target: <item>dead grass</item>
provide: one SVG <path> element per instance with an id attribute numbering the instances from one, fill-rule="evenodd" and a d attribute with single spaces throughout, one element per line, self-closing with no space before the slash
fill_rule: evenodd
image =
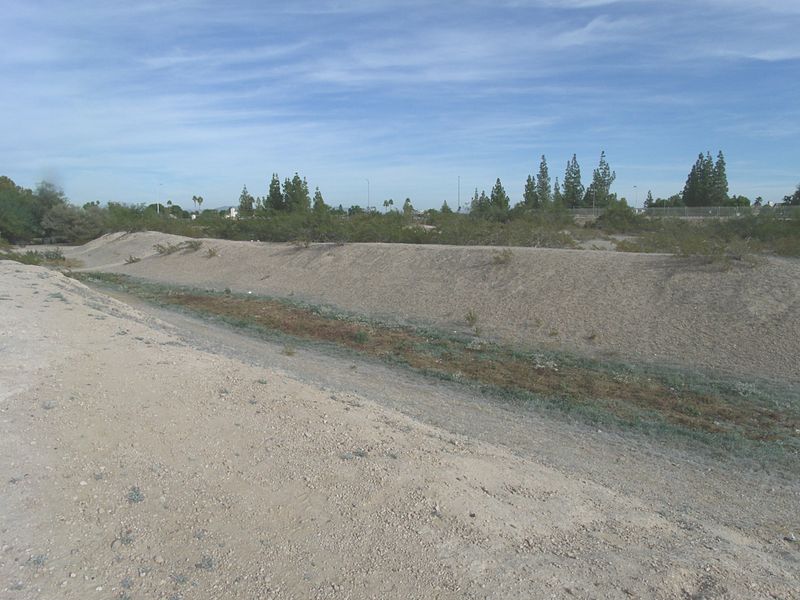
<path id="1" fill-rule="evenodd" d="M 414 368 L 451 377 L 463 378 L 502 388 L 516 388 L 539 396 L 566 398 L 572 403 L 607 411 L 626 423 L 657 416 L 668 423 L 690 429 L 711 433 L 736 433 L 751 440 L 774 441 L 792 437 L 800 426 L 800 415 L 788 415 L 777 407 L 772 409 L 730 394 L 706 393 L 676 388 L 654 378 L 618 373 L 586 364 L 559 364 L 535 354 L 522 354 L 494 344 L 475 346 L 464 340 L 423 335 L 411 329 L 371 326 L 367 330 L 363 323 L 321 315 L 310 309 L 294 306 L 276 300 L 172 291 L 159 296 L 161 301 L 290 335 L 301 339 L 329 342 L 377 357 L 401 362 Z"/>

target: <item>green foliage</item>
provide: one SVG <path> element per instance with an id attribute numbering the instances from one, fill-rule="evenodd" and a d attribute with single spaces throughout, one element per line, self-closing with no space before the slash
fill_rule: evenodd
<path id="1" fill-rule="evenodd" d="M 611 186 L 616 178 L 616 173 L 611 170 L 606 158 L 604 151 L 601 151 L 598 168 L 593 171 L 593 180 L 589 187 L 586 191 L 582 202 L 582 206 L 587 207 L 606 207 L 614 199 L 610 191 Z"/>
<path id="2" fill-rule="evenodd" d="M 579 207 L 584 196 L 585 189 L 581 181 L 581 170 L 574 153 L 572 159 L 568 161 L 565 173 L 563 185 L 563 195 L 562 202 L 567 208 Z"/>
<path id="3" fill-rule="evenodd" d="M 539 202 L 542 207 L 548 207 L 552 201 L 552 197 L 549 171 L 546 160 L 545 155 L 542 155 L 539 170 L 536 179 L 536 195 Z"/>
<path id="4" fill-rule="evenodd" d="M 635 212 L 627 203 L 625 199 L 616 200 L 615 198 L 609 198 L 605 211 L 598 218 L 594 225 L 596 227 L 610 233 L 625 233 L 635 231 L 640 231 L 647 226 L 646 217 Z"/>
<path id="5" fill-rule="evenodd" d="M 710 153 L 699 155 L 687 178 L 682 195 L 683 201 L 686 206 L 721 206 L 726 204 L 728 200 L 728 187 L 725 158 L 720 150 L 715 164 Z"/>
<path id="6" fill-rule="evenodd" d="M 251 216 L 253 213 L 255 205 L 255 200 L 253 196 L 248 192 L 246 184 L 244 185 L 241 193 L 239 199 L 239 214 L 242 216 Z"/>
<path id="7" fill-rule="evenodd" d="M 541 204 L 538 197 L 536 184 L 532 176 L 528 174 L 523 192 L 522 206 L 526 209 L 534 210 L 540 208 Z"/>

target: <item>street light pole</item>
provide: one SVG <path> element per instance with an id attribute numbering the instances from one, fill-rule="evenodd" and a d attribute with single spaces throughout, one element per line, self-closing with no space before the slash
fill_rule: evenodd
<path id="1" fill-rule="evenodd" d="M 639 186 L 635 185 L 632 187 L 634 188 L 635 196 L 635 206 L 638 207 L 638 187 Z"/>

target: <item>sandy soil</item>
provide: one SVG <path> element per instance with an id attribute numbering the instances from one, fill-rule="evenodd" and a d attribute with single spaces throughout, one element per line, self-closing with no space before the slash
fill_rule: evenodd
<path id="1" fill-rule="evenodd" d="M 81 247 L 64 249 L 66 255 L 83 261 L 86 268 L 123 273 L 156 281 L 293 298 L 387 320 L 466 329 L 465 314 L 471 309 L 477 316 L 482 335 L 514 343 L 564 349 L 610 357 L 697 367 L 800 381 L 797 359 L 800 354 L 800 260 L 763 257 L 756 264 L 708 265 L 668 256 L 595 251 L 515 248 L 508 264 L 495 264 L 496 248 L 373 244 L 315 245 L 302 249 L 285 244 L 204 240 L 201 251 L 160 256 L 152 249 L 155 243 L 178 243 L 186 238 L 151 232 L 128 234 L 111 234 Z M 203 257 L 208 247 L 219 250 L 216 258 Z M 128 256 L 142 258 L 141 262 L 125 265 Z"/>
<path id="2" fill-rule="evenodd" d="M 374 364 L 318 355 L 307 349 L 287 357 L 277 348 L 196 322 L 169 323 L 45 269 L 1 261 L 0 266 L 0 453 L 0 598 L 556 598 L 799 598 L 800 544 L 789 540 L 799 532 L 800 487 L 796 481 L 685 455 L 630 436 L 608 435 L 471 397 L 461 389 L 419 380 Z"/>

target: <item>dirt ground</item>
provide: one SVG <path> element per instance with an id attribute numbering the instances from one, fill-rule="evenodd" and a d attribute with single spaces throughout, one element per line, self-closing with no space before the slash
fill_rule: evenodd
<path id="1" fill-rule="evenodd" d="M 524 408 L 479 397 L 462 388 L 417 377 L 381 365 L 302 348 L 289 357 L 279 347 L 182 316 L 126 304 L 49 270 L 4 261 L 0 263 L 0 504 L 0 598 L 165 598 L 169 599 L 264 598 L 800 598 L 799 485 L 796 479 L 670 449 L 629 434 L 612 434 L 527 412 Z"/>
<path id="2" fill-rule="evenodd" d="M 187 238 L 151 232 L 110 234 L 81 247 L 63 249 L 66 256 L 81 260 L 88 269 L 116 272 L 167 283 L 291 298 L 385 320 L 463 330 L 468 329 L 464 316 L 472 310 L 483 336 L 507 342 L 588 353 L 596 356 L 692 367 L 800 381 L 797 359 L 800 354 L 800 260 L 773 258 L 705 264 L 699 259 L 602 251 L 514 248 L 504 260 L 497 248 L 376 244 L 313 244 L 307 248 L 283 244 L 203 240 L 200 251 L 157 255 L 154 244 L 180 243 Z M 142 259 L 134 264 L 124 264 L 130 256 Z M 207 258 L 208 248 L 216 250 L 216 256 Z"/>

